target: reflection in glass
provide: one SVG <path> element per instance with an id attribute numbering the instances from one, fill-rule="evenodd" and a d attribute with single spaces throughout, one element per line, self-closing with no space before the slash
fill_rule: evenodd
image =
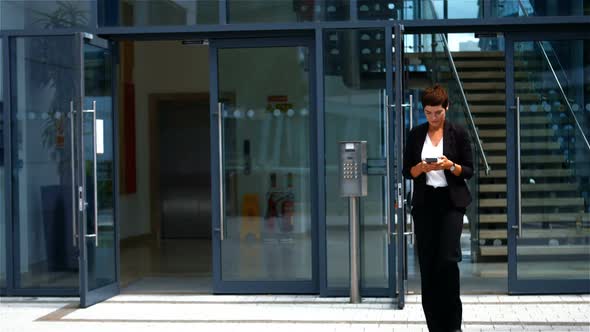
<path id="1" fill-rule="evenodd" d="M 112 68 L 110 51 L 90 45 L 84 45 L 85 55 L 84 72 L 85 84 L 85 109 L 92 109 L 92 103 L 96 101 L 96 133 L 94 130 L 92 113 L 85 113 L 83 137 L 84 142 L 86 181 L 86 198 L 89 203 L 87 209 L 87 233 L 94 233 L 96 221 L 98 223 L 98 247 L 93 237 L 86 240 L 88 257 L 88 286 L 90 290 L 113 283 L 116 279 L 115 270 L 115 254 L 114 195 L 113 189 L 114 171 L 112 92 Z M 96 190 L 94 183 L 94 170 L 93 157 L 95 153 L 97 161 L 96 170 L 97 179 Z M 98 204 L 98 220 L 94 219 L 94 212 L 95 204 Z M 94 201 L 94 190 L 97 191 L 97 202 Z M 94 147 L 94 140 L 96 140 L 96 151 Z"/>
<path id="2" fill-rule="evenodd" d="M 20 256 L 17 264 L 21 283 L 16 288 L 78 288 L 78 263 L 73 231 L 72 168 L 70 118 L 70 102 L 76 98 L 80 76 L 79 60 L 75 55 L 74 37 L 38 37 L 16 38 L 13 44 L 15 55 L 11 58 L 13 83 L 13 110 L 11 117 L 13 132 L 12 136 L 14 179 L 12 186 Z"/>
<path id="3" fill-rule="evenodd" d="M 590 136 L 590 113 L 580 108 L 590 100 L 589 63 L 590 42 L 586 40 L 566 40 L 568 41 L 515 42 L 515 96 L 521 99 L 520 116 L 520 156 L 522 236 L 517 238 L 517 275 L 520 280 L 535 279 L 590 279 L 590 149 L 584 139 Z M 558 82 L 563 88 L 563 92 L 559 89 Z"/>
<path id="4" fill-rule="evenodd" d="M 367 140 L 368 158 L 385 158 L 384 95 L 386 86 L 385 79 L 385 37 L 383 29 L 373 30 L 331 30 L 326 32 L 324 38 L 324 47 L 327 54 L 324 60 L 325 75 L 324 79 L 325 91 L 325 125 L 326 219 L 327 263 L 328 287 L 349 287 L 349 254 L 348 201 L 338 196 L 338 142 L 345 140 Z M 388 268 L 387 226 L 384 215 L 386 206 L 385 177 L 371 176 L 368 183 L 368 196 L 361 198 L 361 237 L 362 287 L 387 288 L 389 279 Z"/>
<path id="5" fill-rule="evenodd" d="M 151 26 L 174 25 L 218 24 L 219 13 L 218 15 L 219 4 L 219 0 L 152 0 L 148 1 L 122 0 L 118 2 L 118 7 L 106 7 L 103 15 L 105 19 L 104 24 L 108 26 Z"/>
<path id="6" fill-rule="evenodd" d="M 6 287 L 6 277 L 7 265 L 6 254 L 7 250 L 6 245 L 6 235 L 5 210 L 6 195 L 5 190 L 5 179 L 4 181 L 5 173 L 4 154 L 5 150 L 4 137 L 4 115 L 3 82 L 3 39 L 0 37 L 0 288 Z"/>
<path id="7" fill-rule="evenodd" d="M 309 49 L 305 47 L 219 49 L 219 99 L 224 103 L 223 114 L 223 174 L 224 190 L 225 238 L 222 242 L 222 280 L 258 281 L 263 280 L 284 281 L 288 280 L 309 281 L 312 277 L 312 245 L 310 179 L 310 122 Z"/>
<path id="8" fill-rule="evenodd" d="M 551 0 L 495 0 L 492 5 L 493 16 L 502 17 L 527 16 L 573 16 L 590 15 L 590 9 L 588 0 L 568 0 L 567 3 Z"/>
<path id="9" fill-rule="evenodd" d="M 505 85 L 503 39 L 495 37 L 476 37 L 472 34 L 459 33 L 447 35 L 448 47 L 451 52 L 460 82 L 453 75 L 450 61 L 440 34 L 404 34 L 405 84 L 406 101 L 412 94 L 414 102 L 411 127 L 409 116 L 406 118 L 407 130 L 426 121 L 420 101 L 422 92 L 425 86 L 437 82 L 446 87 L 449 94 L 450 105 L 447 114 L 447 119 L 464 127 L 470 135 L 475 159 L 474 175 L 468 182 L 473 201 L 465 213 L 463 232 L 461 238 L 462 260 L 459 265 L 461 272 L 462 290 L 466 292 L 478 291 L 497 292 L 505 292 L 507 283 L 506 226 L 506 206 L 498 205 L 488 206 L 489 201 L 505 200 L 506 192 L 506 155 L 505 146 L 506 138 Z M 408 245 L 409 290 L 420 290 L 420 283 L 414 245 Z M 485 169 L 479 148 L 475 143 L 475 132 L 468 117 L 468 110 L 461 93 L 461 86 L 465 93 L 470 112 L 478 129 L 477 133 L 483 142 L 486 158 L 493 171 L 489 177 L 484 174 Z M 411 189 L 408 185 L 408 195 Z"/>
<path id="10" fill-rule="evenodd" d="M 321 21 L 336 21 L 347 20 L 349 17 L 349 1 L 345 0 L 324 0 L 320 1 L 300 0 L 228 0 L 228 22 L 233 23 L 279 23 L 298 22 Z"/>
<path id="11" fill-rule="evenodd" d="M 94 27 L 96 20 L 96 0 L 2 0 L 0 3 L 0 29 L 50 29 L 80 27 Z"/>

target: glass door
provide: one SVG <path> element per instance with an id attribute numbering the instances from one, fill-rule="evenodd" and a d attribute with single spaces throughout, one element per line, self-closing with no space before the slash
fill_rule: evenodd
<path id="1" fill-rule="evenodd" d="M 88 34 L 79 33 L 38 37 L 19 36 L 10 39 L 11 85 L 14 89 L 11 95 L 12 156 L 11 161 L 14 172 L 12 187 L 14 200 L 13 209 L 15 224 L 15 288 L 24 291 L 32 289 L 40 293 L 65 296 L 80 295 L 81 306 L 85 307 L 118 293 L 115 212 L 115 171 L 113 138 L 114 128 L 112 102 L 113 79 L 111 54 L 105 42 Z"/>
<path id="2" fill-rule="evenodd" d="M 541 293 L 590 292 L 590 146 L 588 142 L 590 133 L 590 35 L 516 35 L 508 37 L 506 53 L 507 73 L 506 83 L 507 107 L 508 177 L 508 221 L 509 293 Z"/>
<path id="3" fill-rule="evenodd" d="M 118 274 L 117 240 L 115 222 L 115 182 L 113 89 L 114 87 L 112 54 L 106 41 L 88 34 L 79 34 L 82 54 L 81 100 L 72 103 L 74 117 L 70 124 L 74 129 L 74 146 L 76 159 L 77 206 L 80 285 L 80 307 L 87 307 L 111 297 L 119 293 Z"/>
<path id="4" fill-rule="evenodd" d="M 315 213 L 317 200 L 313 199 L 315 183 L 314 142 L 313 118 L 314 114 L 313 82 L 314 62 L 313 43 L 309 40 L 276 39 L 212 41 L 210 45 L 211 77 L 211 104 L 212 152 L 214 221 L 213 234 L 214 276 L 214 292 L 219 293 L 229 292 L 236 293 L 310 293 L 317 292 L 317 241 Z"/>

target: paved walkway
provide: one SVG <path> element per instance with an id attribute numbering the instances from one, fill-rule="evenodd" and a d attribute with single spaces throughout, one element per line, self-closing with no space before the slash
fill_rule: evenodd
<path id="1" fill-rule="evenodd" d="M 418 296 L 409 296 L 404 310 L 396 310 L 390 299 L 369 298 L 356 305 L 349 304 L 347 298 L 321 298 L 314 296 L 269 296 L 181 295 L 119 295 L 109 300 L 86 309 L 77 309 L 77 298 L 0 298 L 0 332 L 47 331 L 142 331 L 251 331 L 427 331 Z M 464 331 L 590 331 L 590 295 L 546 296 L 478 296 L 462 295 L 464 314 Z"/>

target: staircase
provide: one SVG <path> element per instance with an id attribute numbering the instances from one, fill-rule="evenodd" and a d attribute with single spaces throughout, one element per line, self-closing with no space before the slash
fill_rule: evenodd
<path id="1" fill-rule="evenodd" d="M 540 258 L 544 261 L 579 255 L 590 257 L 590 247 L 588 240 L 590 233 L 590 215 L 587 211 L 589 202 L 585 201 L 581 194 L 582 189 L 573 164 L 565 156 L 574 152 L 569 141 L 575 129 L 569 126 L 571 119 L 563 105 L 556 104 L 562 95 L 533 89 L 531 71 L 515 72 L 515 88 L 521 100 L 521 154 L 521 191 L 523 235 L 518 241 L 519 260 L 524 256 L 531 259 Z M 479 235 L 472 234 L 472 239 L 476 241 L 477 253 L 475 259 L 483 261 L 505 261 L 507 254 L 506 146 L 505 75 L 504 53 L 500 52 L 453 52 L 453 57 L 467 97 L 482 144 L 492 170 L 489 175 L 485 175 L 483 163 L 480 164 L 478 201 L 479 217 Z M 525 66 L 541 66 L 540 57 L 534 57 Z M 443 79 L 452 80 L 451 73 L 443 73 Z"/>

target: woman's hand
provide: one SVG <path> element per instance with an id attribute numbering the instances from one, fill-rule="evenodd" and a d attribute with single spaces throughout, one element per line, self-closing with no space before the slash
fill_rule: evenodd
<path id="1" fill-rule="evenodd" d="M 412 176 L 415 178 L 422 174 L 422 173 L 426 173 L 436 169 L 438 163 L 428 163 L 425 161 L 421 161 L 412 167 L 411 172 Z"/>
<path id="2" fill-rule="evenodd" d="M 447 157 L 443 155 L 444 156 L 439 157 L 439 161 L 437 163 L 431 164 L 434 165 L 434 170 L 449 170 L 452 166 L 454 163 L 448 159 L 447 158 Z"/>

